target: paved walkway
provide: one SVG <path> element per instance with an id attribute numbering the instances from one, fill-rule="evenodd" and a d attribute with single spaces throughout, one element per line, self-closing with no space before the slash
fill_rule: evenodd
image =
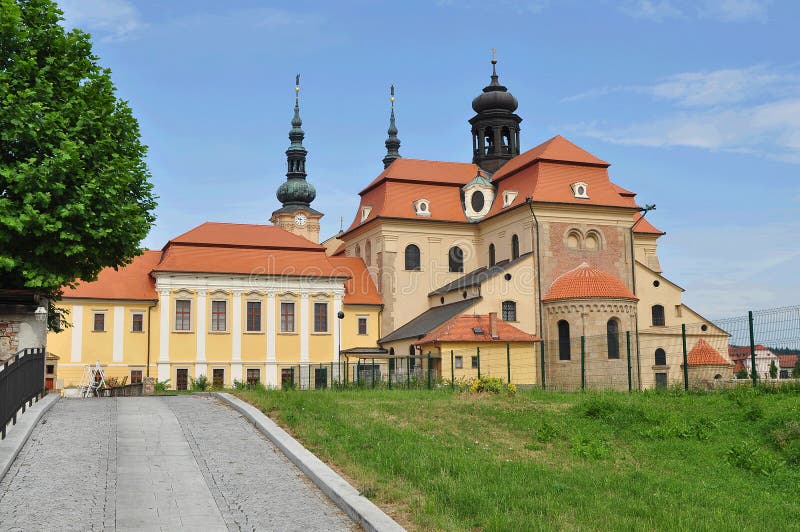
<path id="1" fill-rule="evenodd" d="M 311 484 L 266 438 L 236 412 L 211 397 L 194 396 L 105 399 L 62 399 L 47 413 L 0 484 L 0 530 L 352 530 L 355 525 Z"/>

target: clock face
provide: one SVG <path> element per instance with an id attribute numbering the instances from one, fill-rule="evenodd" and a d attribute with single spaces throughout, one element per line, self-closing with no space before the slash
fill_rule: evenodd
<path id="1" fill-rule="evenodd" d="M 295 223 L 296 225 L 301 227 L 305 226 L 307 220 L 305 215 L 303 214 L 299 214 L 295 216 Z"/>

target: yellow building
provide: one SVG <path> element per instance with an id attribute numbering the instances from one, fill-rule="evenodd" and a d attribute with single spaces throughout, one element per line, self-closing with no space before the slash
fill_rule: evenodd
<path id="1" fill-rule="evenodd" d="M 727 334 L 682 303 L 682 289 L 662 274 L 656 244 L 664 233 L 645 220 L 634 193 L 611 180 L 609 164 L 559 135 L 522 152 L 516 99 L 500 83 L 494 65 L 490 83 L 473 102 L 471 162 L 446 162 L 401 158 L 393 105 L 382 172 L 363 188 L 353 221 L 348 228 L 319 245 L 321 213 L 310 207 L 317 193 L 306 178 L 304 136 L 296 97 L 285 180 L 276 192 L 282 206 L 271 215 L 272 226 L 206 223 L 170 240 L 161 251 L 149 251 L 122 270 L 102 272 L 98 281 L 67 290 L 62 305 L 69 310 L 73 328 L 49 338 L 49 350 L 59 357 L 59 378 L 65 386 L 78 383 L 84 365 L 99 361 L 111 375 L 137 379 L 148 373 L 181 388 L 202 374 L 214 382 L 258 381 L 274 387 L 290 380 L 304 387 L 341 377 L 340 360 L 359 361 L 358 376 L 392 373 L 399 380 L 424 367 L 445 378 L 472 375 L 472 352 L 482 348 L 489 372 L 519 383 L 574 388 L 584 382 L 591 387 L 613 388 L 665 386 L 683 380 L 683 326 L 687 327 L 687 350 L 722 353 L 713 370 L 727 380 Z M 473 320 L 500 334 L 443 334 Z M 471 361 L 456 367 L 456 350 Z"/>

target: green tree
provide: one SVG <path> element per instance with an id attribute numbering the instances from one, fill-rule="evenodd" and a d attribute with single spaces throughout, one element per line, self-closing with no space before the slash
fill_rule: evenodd
<path id="1" fill-rule="evenodd" d="M 769 371 L 770 378 L 774 379 L 777 378 L 778 374 L 778 368 L 776 364 L 774 359 L 772 359 L 770 364 Z"/>
<path id="2" fill-rule="evenodd" d="M 125 265 L 141 252 L 139 245 L 154 221 L 155 200 L 145 160 L 146 147 L 141 144 L 138 124 L 126 102 L 116 97 L 109 70 L 100 66 L 92 51 L 89 34 L 76 29 L 67 32 L 59 23 L 64 16 L 52 0 L 0 0 L 0 287 L 29 288 L 57 299 L 61 286 L 73 284 L 77 279 L 94 280 L 102 268 Z"/>

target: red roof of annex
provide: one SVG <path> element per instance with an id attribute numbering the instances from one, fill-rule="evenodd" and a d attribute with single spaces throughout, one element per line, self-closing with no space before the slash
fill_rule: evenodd
<path id="1" fill-rule="evenodd" d="M 620 279 L 612 274 L 593 267 L 584 261 L 577 267 L 563 274 L 555 280 L 541 301 L 550 301 L 566 299 L 597 298 L 620 299 L 639 300 L 636 296 L 630 291 Z"/>

